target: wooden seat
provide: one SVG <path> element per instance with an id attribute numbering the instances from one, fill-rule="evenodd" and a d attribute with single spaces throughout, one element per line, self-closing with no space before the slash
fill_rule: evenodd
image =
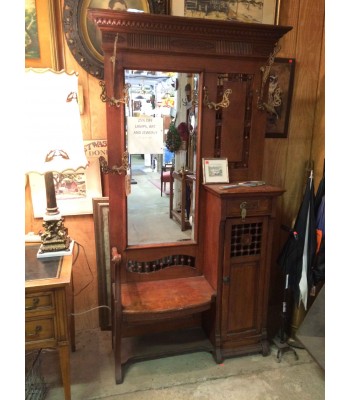
<path id="1" fill-rule="evenodd" d="M 139 321 L 153 319 L 163 319 L 176 317 L 180 315 L 182 316 L 204 311 L 209 309 L 215 296 L 215 292 L 203 276 L 190 277 L 164 280 L 143 282 L 133 282 L 122 284 L 121 292 L 123 309 L 123 319 L 129 321 Z"/>
<path id="2" fill-rule="evenodd" d="M 123 373 L 122 368 L 132 361 L 156 358 L 176 354 L 181 354 L 193 351 L 209 351 L 216 357 L 214 346 L 202 326 L 202 313 L 209 312 L 215 308 L 216 292 L 208 282 L 203 275 L 199 275 L 195 267 L 195 258 L 190 256 L 179 256 L 164 266 L 162 261 L 157 265 L 153 262 L 128 262 L 126 277 L 122 277 L 122 267 L 121 257 L 114 248 L 111 271 L 112 291 L 112 341 L 115 359 L 115 375 L 116 383 L 123 383 Z M 178 329 L 179 321 L 183 329 Z"/>
<path id="3" fill-rule="evenodd" d="M 173 177 L 172 175 L 174 171 L 174 168 L 172 164 L 167 164 L 161 167 L 161 197 L 164 190 L 165 193 L 166 189 L 166 183 L 169 183 L 173 182 Z"/>

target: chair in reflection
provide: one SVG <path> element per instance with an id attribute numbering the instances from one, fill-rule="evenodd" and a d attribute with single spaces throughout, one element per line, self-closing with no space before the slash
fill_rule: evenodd
<path id="1" fill-rule="evenodd" d="M 165 164 L 161 169 L 161 197 L 163 193 L 164 190 L 164 194 L 166 191 L 166 184 L 169 183 L 173 182 L 173 175 L 174 169 L 173 164 Z M 171 184 L 170 187 L 171 189 Z"/>
<path id="2" fill-rule="evenodd" d="M 174 220 L 181 225 L 181 230 L 184 231 L 191 228 L 191 224 L 189 220 L 193 212 L 192 206 L 193 200 L 192 196 L 193 190 L 193 186 L 196 179 L 194 174 L 190 171 L 185 172 L 183 169 L 181 172 L 173 172 L 173 179 L 170 184 L 170 218 Z M 179 209 L 176 207 L 174 210 L 174 190 L 173 188 L 174 180 L 180 181 L 180 190 L 181 192 Z"/>

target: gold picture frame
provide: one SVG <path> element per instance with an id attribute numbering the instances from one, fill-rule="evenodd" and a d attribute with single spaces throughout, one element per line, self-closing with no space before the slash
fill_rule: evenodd
<path id="1" fill-rule="evenodd" d="M 63 67 L 62 40 L 62 25 L 61 14 L 59 8 L 59 2 L 52 0 L 25 0 L 25 68 L 50 68 L 59 72 Z"/>
<path id="2" fill-rule="evenodd" d="M 235 3 L 228 0 L 214 1 L 216 0 L 199 0 L 195 1 L 189 0 L 184 0 L 184 16 L 189 17 L 212 19 L 218 19 L 251 23 L 259 23 L 277 25 L 279 21 L 280 0 L 268 0 L 252 2 L 237 0 Z"/>

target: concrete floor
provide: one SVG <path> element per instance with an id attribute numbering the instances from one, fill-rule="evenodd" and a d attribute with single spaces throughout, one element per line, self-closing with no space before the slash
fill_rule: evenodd
<path id="1" fill-rule="evenodd" d="M 130 245 L 137 244 L 136 245 L 154 243 L 174 242 L 191 239 L 192 233 L 191 229 L 182 232 L 180 225 L 173 219 L 169 218 L 169 207 L 170 203 L 169 194 L 164 194 L 161 197 L 160 184 L 160 173 L 144 165 L 144 160 L 138 155 L 133 155 L 131 164 L 132 166 L 132 180 L 137 183 L 131 185 L 131 194 L 127 197 L 128 213 L 128 241 Z M 165 192 L 169 193 L 170 185 L 168 182 Z M 154 184 L 159 184 L 158 189 Z"/>
<path id="2" fill-rule="evenodd" d="M 130 365 L 124 372 L 124 383 L 115 385 L 114 374 L 114 366 L 110 331 L 93 330 L 76 332 L 76 352 L 71 353 L 71 382 L 72 400 L 114 399 L 123 400 L 223 400 L 227 399 L 248 400 L 320 400 L 325 398 L 325 382 L 324 371 L 314 361 L 306 350 L 296 349 L 300 360 L 296 360 L 292 352 L 284 353 L 281 362 L 277 362 L 277 349 L 272 345 L 270 356 L 264 357 L 260 354 L 228 359 L 218 366 L 209 353 L 201 352 L 135 363 Z M 56 351 L 45 350 L 41 356 L 41 372 L 48 387 L 47 400 L 60 400 L 64 399 L 58 363 L 58 355 Z"/>
<path id="3" fill-rule="evenodd" d="M 98 328 L 90 330 L 76 332 L 76 351 L 71 354 L 71 384 L 72 400 L 93 400 L 102 399 L 135 400 L 223 400 L 227 399 L 248 400 L 320 400 L 325 398 L 325 381 L 324 372 L 305 349 L 296 349 L 300 360 L 296 360 L 292 352 L 284 353 L 281 362 L 277 362 L 277 348 L 272 344 L 270 356 L 264 357 L 259 354 L 227 359 L 220 365 L 216 364 L 211 354 L 204 352 L 195 353 L 130 364 L 124 371 L 124 383 L 115 385 L 113 356 L 110 331 L 102 331 Z M 45 400 L 64 400 L 64 394 L 60 375 L 58 353 L 51 350 L 43 350 L 40 357 L 41 363 L 40 370 L 48 389 Z M 166 232 L 182 233 L 178 225 L 168 217 L 168 196 L 161 198 L 159 189 L 150 184 L 141 187 L 146 197 L 157 203 L 158 216 L 164 216 L 163 226 L 173 224 L 173 228 L 167 227 Z M 134 185 L 133 190 L 138 200 L 129 204 L 133 217 L 139 220 L 137 210 L 140 203 L 145 206 L 144 201 L 140 201 L 141 186 Z M 152 174 L 159 179 L 157 172 L 150 172 L 141 165 L 136 165 L 141 169 L 134 177 L 139 183 L 148 181 Z M 138 240 L 147 235 L 138 228 L 131 233 Z M 150 226 L 154 226 L 154 214 L 146 232 L 150 238 Z M 165 213 L 161 212 L 163 206 Z M 190 231 L 183 234 L 189 235 Z"/>

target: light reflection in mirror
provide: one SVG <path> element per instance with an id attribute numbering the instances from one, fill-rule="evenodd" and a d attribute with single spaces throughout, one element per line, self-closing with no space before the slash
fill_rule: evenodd
<path id="1" fill-rule="evenodd" d="M 125 107 L 126 117 L 126 141 L 129 154 L 131 190 L 127 198 L 128 218 L 128 245 L 156 244 L 195 240 L 196 232 L 195 226 L 196 216 L 196 160 L 198 112 L 198 74 L 125 70 L 125 83 L 130 83 L 129 104 Z"/>

